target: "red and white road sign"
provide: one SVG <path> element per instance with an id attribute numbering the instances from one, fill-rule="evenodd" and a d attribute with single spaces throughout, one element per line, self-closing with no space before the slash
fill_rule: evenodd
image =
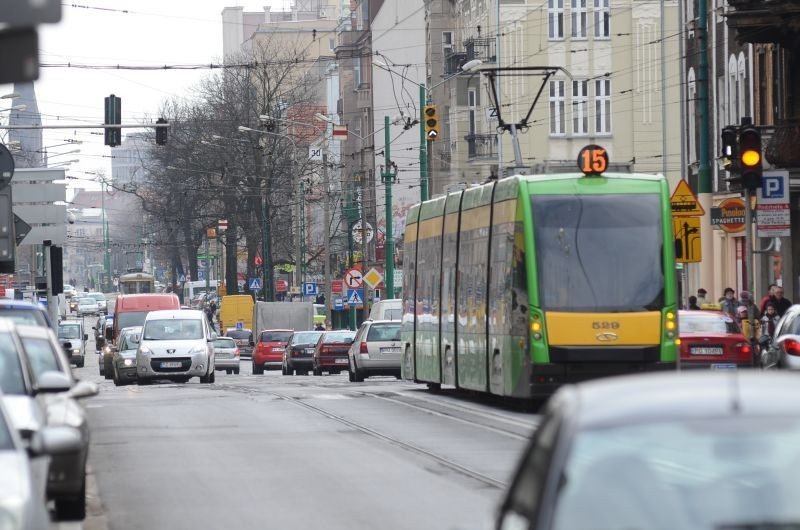
<path id="1" fill-rule="evenodd" d="M 331 283 L 331 291 L 334 293 L 343 293 L 343 281 L 341 280 L 332 280 Z"/>
<path id="2" fill-rule="evenodd" d="M 344 282 L 346 286 L 350 289 L 356 289 L 360 288 L 363 282 L 363 277 L 361 271 L 355 269 L 351 269 L 347 271 L 344 277 Z"/>
<path id="3" fill-rule="evenodd" d="M 259 266 L 263 264 L 263 260 L 260 255 L 257 254 L 254 259 L 254 264 L 257 266 Z"/>
<path id="4" fill-rule="evenodd" d="M 221 231 L 226 231 L 228 227 L 228 223 L 227 219 L 222 219 L 218 220 L 218 230 Z"/>
<path id="5" fill-rule="evenodd" d="M 347 125 L 334 125 L 333 128 L 332 135 L 334 139 L 346 139 L 348 134 Z"/>

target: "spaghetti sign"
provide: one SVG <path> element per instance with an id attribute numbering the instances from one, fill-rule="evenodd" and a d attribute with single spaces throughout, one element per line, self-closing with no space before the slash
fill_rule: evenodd
<path id="1" fill-rule="evenodd" d="M 586 175 L 600 175 L 606 171 L 609 164 L 609 160 L 607 152 L 603 147 L 593 144 L 583 147 L 579 153 L 577 162 L 580 171 Z"/>

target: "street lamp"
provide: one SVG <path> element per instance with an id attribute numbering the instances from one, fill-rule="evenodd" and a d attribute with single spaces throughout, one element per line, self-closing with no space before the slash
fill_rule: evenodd
<path id="1" fill-rule="evenodd" d="M 20 96 L 20 94 L 16 93 L 10 93 L 8 94 L 7 94 L 0 96 L 0 99 L 10 99 L 19 98 Z"/>
<path id="2" fill-rule="evenodd" d="M 75 159 L 67 161 L 63 162 L 60 162 L 56 164 L 46 166 L 49 168 L 60 167 L 68 165 L 75 163 L 79 163 L 81 161 L 78 159 Z"/>
<path id="3" fill-rule="evenodd" d="M 262 201 L 262 215 L 263 219 L 262 228 L 262 240 L 263 274 L 265 301 L 274 301 L 272 276 L 273 276 L 272 264 L 269 223 L 269 183 L 271 179 L 266 179 L 265 194 Z M 265 131 L 240 125 L 236 128 L 240 132 L 254 132 L 259 134 L 280 137 L 288 139 L 296 150 L 297 146 L 296 142 L 290 136 L 269 131 Z M 262 160 L 261 167 L 265 165 L 265 154 L 262 150 Z M 292 168 L 294 164 L 294 150 L 291 157 Z M 261 142 L 258 143 L 263 146 Z"/>
<path id="4" fill-rule="evenodd" d="M 27 105 L 25 104 L 18 104 L 20 105 L 15 105 L 5 109 L 0 109 L 0 112 L 11 111 L 23 111 L 27 109 Z"/>

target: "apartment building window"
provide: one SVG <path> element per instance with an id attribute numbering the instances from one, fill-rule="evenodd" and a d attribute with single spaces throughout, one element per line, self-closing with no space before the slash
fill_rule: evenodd
<path id="1" fill-rule="evenodd" d="M 690 67 L 687 77 L 687 87 L 688 133 L 688 163 L 691 164 L 697 160 L 696 153 L 696 120 L 695 116 L 696 108 L 696 82 L 694 69 Z"/>
<path id="2" fill-rule="evenodd" d="M 572 0 L 571 5 L 571 37 L 577 39 L 585 39 L 587 36 L 586 28 L 587 18 L 587 0 Z"/>
<path id="3" fill-rule="evenodd" d="M 563 25 L 564 21 L 564 0 L 548 0 L 548 23 L 549 39 L 563 39 L 564 37 Z"/>
<path id="4" fill-rule="evenodd" d="M 358 58 L 353 59 L 354 65 L 354 89 L 358 89 L 358 88 L 361 83 L 361 60 Z"/>
<path id="5" fill-rule="evenodd" d="M 476 135 L 476 123 L 477 101 L 477 93 L 475 88 L 469 88 L 468 93 L 468 109 L 469 131 L 469 135 Z"/>
<path id="6" fill-rule="evenodd" d="M 335 49 L 335 39 L 333 38 L 329 38 L 329 47 L 330 51 L 334 51 Z"/>
<path id="7" fill-rule="evenodd" d="M 594 0 L 594 37 L 598 39 L 605 39 L 610 38 L 610 0 Z"/>
<path id="8" fill-rule="evenodd" d="M 448 52 L 452 52 L 453 46 L 453 31 L 442 31 L 442 53 L 445 58 L 448 54 Z"/>
<path id="9" fill-rule="evenodd" d="M 595 133 L 600 134 L 611 134 L 611 80 L 605 79 L 600 80 L 595 80 Z"/>
<path id="10" fill-rule="evenodd" d="M 550 129 L 550 135 L 565 135 L 565 101 L 564 86 L 565 84 L 563 80 L 553 80 L 549 82 Z"/>
<path id="11" fill-rule="evenodd" d="M 727 100 L 728 110 L 727 117 L 728 125 L 737 125 L 739 122 L 739 117 L 738 113 L 739 109 L 738 100 L 739 96 L 738 73 L 738 67 L 736 57 L 734 54 L 729 57 L 728 68 L 728 96 Z"/>
<path id="12" fill-rule="evenodd" d="M 573 135 L 588 135 L 588 81 L 584 80 L 579 80 L 572 83 L 572 101 Z"/>
<path id="13" fill-rule="evenodd" d="M 738 84 L 739 88 L 738 93 L 738 100 L 739 116 L 742 117 L 747 115 L 746 108 L 747 95 L 746 91 L 747 83 L 746 85 L 747 75 L 746 60 L 743 52 L 740 52 L 738 59 Z"/>

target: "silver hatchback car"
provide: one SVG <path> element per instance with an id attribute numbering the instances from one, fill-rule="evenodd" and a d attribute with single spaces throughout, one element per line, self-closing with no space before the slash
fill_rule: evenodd
<path id="1" fill-rule="evenodd" d="M 792 370 L 800 370 L 800 304 L 795 304 L 790 307 L 776 325 L 772 341 L 762 351 L 762 366 L 766 368 L 778 368 Z"/>
<path id="2" fill-rule="evenodd" d="M 371 375 L 390 375 L 400 378 L 401 349 L 400 334 L 401 322 L 397 320 L 369 320 L 362 323 L 348 352 L 349 362 L 349 378 L 351 382 L 360 382 Z"/>
<path id="3" fill-rule="evenodd" d="M 136 381 L 137 375 L 137 366 L 136 361 L 137 351 L 141 337 L 142 330 L 141 326 L 123 328 L 120 332 L 120 336 L 118 342 L 118 348 L 114 351 L 112 361 L 112 378 L 116 386 L 122 386 Z"/>
<path id="4" fill-rule="evenodd" d="M 240 374 L 240 350 L 234 338 L 226 337 L 219 337 L 214 340 L 213 344 L 215 355 L 215 366 L 216 370 L 223 370 L 228 374 Z"/>

